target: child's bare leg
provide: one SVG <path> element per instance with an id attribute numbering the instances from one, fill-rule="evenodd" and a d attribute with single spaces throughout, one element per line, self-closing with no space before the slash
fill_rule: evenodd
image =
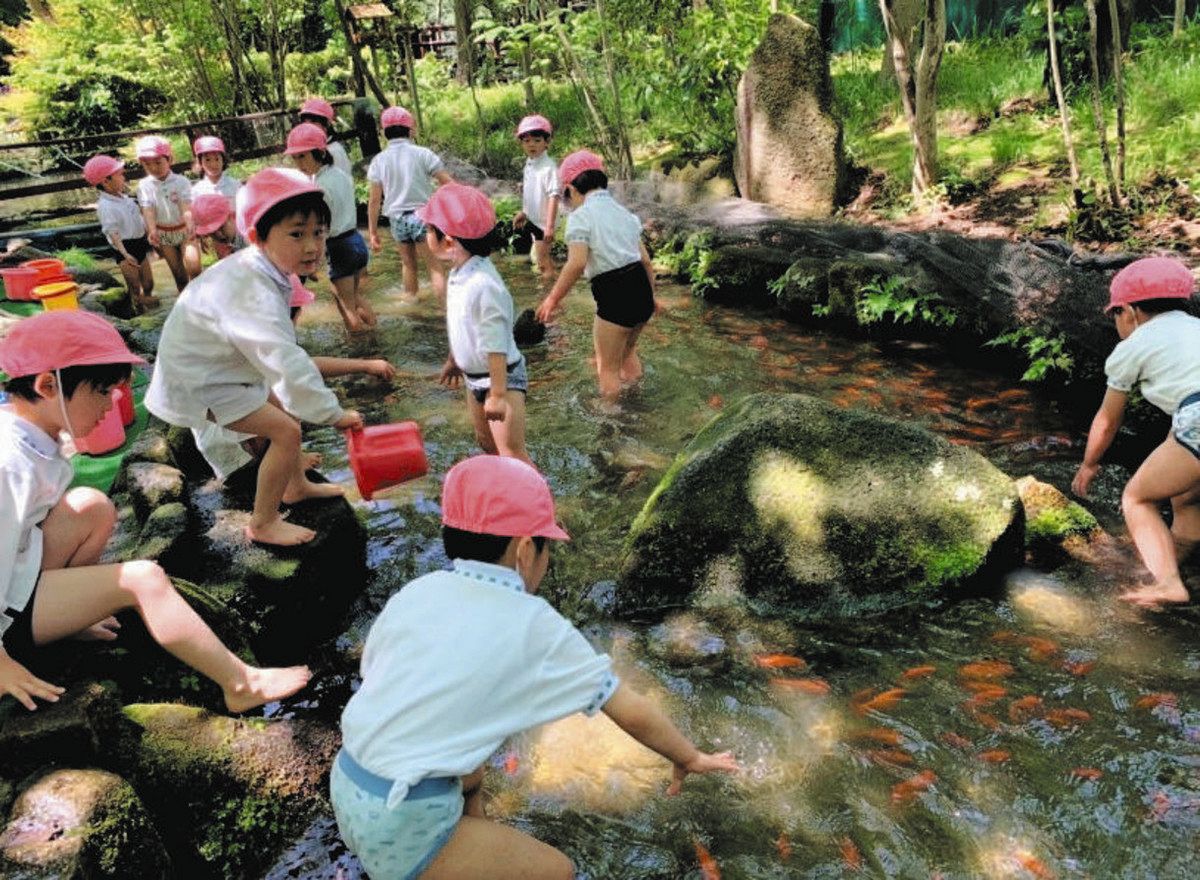
<path id="1" fill-rule="evenodd" d="M 447 271 L 445 265 L 433 256 L 426 242 L 423 240 L 416 243 L 415 247 L 417 252 L 428 268 L 432 287 L 440 304 L 445 304 L 447 280 Z"/>
<path id="2" fill-rule="evenodd" d="M 253 668 L 232 653 L 176 591 L 162 568 L 153 562 L 143 560 L 129 563 L 42 571 L 32 610 L 32 628 L 35 644 L 42 645 L 75 634 L 126 608 L 135 608 L 155 641 L 171 654 L 221 686 L 229 710 L 239 712 L 294 694 L 306 684 L 310 675 L 307 667 Z"/>
<path id="3" fill-rule="evenodd" d="M 194 278 L 201 274 L 202 268 L 202 250 L 198 239 L 193 239 L 185 243 L 183 250 L 183 262 L 186 273 L 189 278 Z"/>
<path id="4" fill-rule="evenodd" d="M 130 266 L 128 262 L 122 260 L 117 264 L 126 286 L 130 305 L 135 312 L 140 311 L 142 297 L 141 288 L 141 278 L 140 267 Z"/>
<path id="5" fill-rule="evenodd" d="M 485 421 L 494 442 L 498 455 L 517 458 L 532 465 L 525 443 L 526 413 L 525 409 L 526 395 L 519 391 L 507 390 L 506 399 L 509 405 L 509 413 L 504 421 Z"/>
<path id="6" fill-rule="evenodd" d="M 1167 438 L 1144 462 L 1126 486 L 1122 498 L 1122 506 L 1128 528 L 1144 564 L 1154 577 L 1154 584 L 1122 594 L 1120 598 L 1137 604 L 1150 605 L 1168 602 L 1188 602 L 1189 594 L 1179 574 L 1174 538 L 1162 518 L 1158 509 L 1161 502 L 1196 490 L 1200 483 L 1200 460 L 1171 436 Z"/>
<path id="7" fill-rule="evenodd" d="M 542 285 L 547 287 L 554 282 L 554 273 L 551 255 L 551 247 L 549 242 L 544 239 L 539 240 L 535 239 L 532 246 L 536 264 Z"/>
<path id="8" fill-rule="evenodd" d="M 337 307 L 347 330 L 351 332 L 360 332 L 364 327 L 363 321 L 357 307 L 356 298 L 354 294 L 355 276 L 344 276 L 331 282 Z"/>
<path id="9" fill-rule="evenodd" d="M 1176 544 L 1177 554 L 1181 560 L 1190 555 L 1200 543 L 1200 487 L 1171 499 L 1173 514 L 1171 532 Z"/>
<path id="10" fill-rule="evenodd" d="M 143 307 L 152 308 L 160 305 L 160 300 L 153 294 L 154 282 L 152 265 L 148 256 L 139 264 L 138 268 L 141 284 L 139 298 Z"/>
<path id="11" fill-rule="evenodd" d="M 646 325 L 644 321 L 643 323 L 631 328 L 625 346 L 624 353 L 619 371 L 619 377 L 623 383 L 636 382 L 643 374 L 642 365 L 636 351 L 637 342 Z"/>
<path id="12" fill-rule="evenodd" d="M 574 868 L 569 857 L 556 849 L 511 827 L 473 816 L 464 815 L 459 821 L 452 835 L 435 859 L 421 876 L 421 880 L 465 880 L 471 878 L 487 877 L 491 880 L 574 880 Z"/>
<path id="13" fill-rule="evenodd" d="M 159 252 L 168 265 L 174 279 L 177 291 L 182 292 L 189 280 L 187 272 L 184 266 L 182 252 L 180 246 L 164 245 L 159 245 Z"/>
<path id="14" fill-rule="evenodd" d="M 632 331 L 630 329 L 596 317 L 594 321 L 594 338 L 599 384 L 600 395 L 607 402 L 615 402 L 621 388 L 620 368 L 625 358 L 629 337 Z"/>
<path id="15" fill-rule="evenodd" d="M 87 487 L 78 487 L 68 491 L 51 510 L 41 524 L 43 536 L 42 568 L 47 570 L 93 565 L 99 560 L 116 524 L 117 518 L 116 508 L 108 497 L 97 490 Z"/>
<path id="16" fill-rule="evenodd" d="M 373 309 L 363 293 L 361 287 L 361 283 L 365 270 L 361 270 L 353 276 L 352 291 L 352 298 L 355 310 L 360 318 L 369 326 L 373 327 L 377 325 L 377 317 Z"/>
<path id="17" fill-rule="evenodd" d="M 476 441 L 480 448 L 487 454 L 495 455 L 500 454 L 495 441 L 494 436 L 489 426 L 481 403 L 477 401 L 471 389 L 466 387 L 466 398 Z"/>
<path id="18" fill-rule="evenodd" d="M 259 466 L 253 512 L 246 533 L 248 538 L 261 543 L 289 546 L 310 542 L 316 535 L 312 530 L 285 522 L 280 515 L 279 507 L 287 490 L 298 481 L 308 482 L 301 469 L 300 426 L 292 417 L 268 402 L 249 415 L 228 425 L 229 429 L 265 438 L 269 443 Z"/>
<path id="19" fill-rule="evenodd" d="M 401 242 L 396 245 L 401 259 L 404 292 L 401 300 L 408 303 L 417 302 L 419 283 L 416 256 L 416 245 L 411 242 Z"/>

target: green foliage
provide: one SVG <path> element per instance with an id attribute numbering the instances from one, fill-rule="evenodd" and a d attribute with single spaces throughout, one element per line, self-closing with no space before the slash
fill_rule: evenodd
<path id="1" fill-rule="evenodd" d="M 954 327 L 958 318 L 954 310 L 935 293 L 912 293 L 908 279 L 900 276 L 892 276 L 880 281 L 873 281 L 863 286 L 856 302 L 856 316 L 859 324 L 865 326 L 880 322 L 889 316 L 894 324 L 910 324 L 915 323 L 944 328 Z"/>
<path id="2" fill-rule="evenodd" d="M 1095 517 L 1080 505 L 1074 502 L 1069 502 L 1061 507 L 1049 507 L 1043 510 L 1035 517 L 1026 521 L 1026 543 L 1033 543 L 1039 541 L 1057 541 L 1073 535 L 1089 533 L 1100 526 Z"/>
<path id="3" fill-rule="evenodd" d="M 1020 327 L 986 342 L 986 346 L 1004 346 L 1023 352 L 1029 362 L 1027 368 L 1021 377 L 1022 381 L 1040 381 L 1056 372 L 1061 373 L 1064 378 L 1070 378 L 1075 364 L 1074 358 L 1068 349 L 1067 339 L 1064 333 L 1060 332 L 1051 336 L 1047 331 L 1034 327 Z"/>
<path id="4" fill-rule="evenodd" d="M 1125 241 L 1132 233 L 1134 228 L 1132 223 L 1137 201 L 1136 197 L 1131 205 L 1124 207 L 1111 205 L 1108 200 L 1097 195 L 1093 181 L 1085 180 L 1080 182 L 1084 190 L 1078 204 L 1073 205 L 1068 215 L 1067 236 L 1069 240 L 1112 242 Z"/>
<path id="5" fill-rule="evenodd" d="M 74 247 L 57 252 L 53 255 L 64 262 L 68 268 L 90 271 L 97 268 L 97 261 L 88 251 L 79 247 Z"/>
<path id="6" fill-rule="evenodd" d="M 718 285 L 710 273 L 714 257 L 711 233 L 705 231 L 691 234 L 681 240 L 677 239 L 669 243 L 655 253 L 654 260 L 655 264 L 671 275 L 687 279 L 691 283 L 693 295 L 701 296 Z"/>

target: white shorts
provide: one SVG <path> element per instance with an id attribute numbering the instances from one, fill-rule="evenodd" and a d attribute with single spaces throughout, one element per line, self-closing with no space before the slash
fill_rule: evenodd
<path id="1" fill-rule="evenodd" d="M 269 392 L 265 385 L 226 384 L 210 386 L 205 389 L 204 395 L 206 407 L 205 414 L 210 421 L 220 426 L 225 427 L 251 414 L 268 402 Z"/>

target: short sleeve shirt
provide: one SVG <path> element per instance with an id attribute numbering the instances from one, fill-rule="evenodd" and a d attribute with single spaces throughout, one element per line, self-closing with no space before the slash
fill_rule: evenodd
<path id="1" fill-rule="evenodd" d="M 567 244 L 578 243 L 588 244 L 589 252 L 584 274 L 589 279 L 606 272 L 622 268 L 641 259 L 641 239 L 642 223 L 638 217 L 617 203 L 607 190 L 600 189 L 587 192 L 584 203 L 569 214 L 564 238 Z"/>
<path id="2" fill-rule="evenodd" d="M 526 160 L 523 179 L 522 202 L 522 209 L 529 220 L 545 231 L 547 209 L 549 200 L 560 196 L 557 165 L 547 152 L 543 152 L 539 157 Z"/>
<path id="3" fill-rule="evenodd" d="M 1160 314 L 1137 327 L 1128 337 L 1117 344 L 1105 364 L 1108 387 L 1127 393 L 1137 385 L 1147 401 L 1172 415 L 1185 397 L 1200 391 L 1200 320 L 1181 311 L 1171 311 Z"/>
<path id="4" fill-rule="evenodd" d="M 345 147 L 341 142 L 333 141 L 328 144 L 327 149 L 333 161 L 333 167 L 337 168 L 353 179 L 353 171 L 351 162 Z"/>
<path id="5" fill-rule="evenodd" d="M 329 233 L 330 237 L 339 236 L 357 227 L 357 212 L 353 180 L 349 176 L 334 165 L 328 165 L 321 168 L 314 177 L 314 181 L 322 190 L 331 212 L 331 223 Z"/>
<path id="6" fill-rule="evenodd" d="M 237 193 L 241 186 L 241 182 L 236 178 L 227 174 L 223 174 L 215 184 L 206 175 L 192 185 L 192 197 L 207 194 L 219 194 L 224 196 L 232 202 L 236 197 Z"/>
<path id="7" fill-rule="evenodd" d="M 507 364 L 513 364 L 521 355 L 513 336 L 513 300 L 502 279 L 490 260 L 484 257 L 474 256 L 461 266 L 450 272 L 447 281 L 446 315 L 450 348 L 456 364 L 463 372 L 476 374 L 488 372 L 488 354 L 505 353 Z"/>
<path id="8" fill-rule="evenodd" d="M 429 149 L 414 144 L 407 138 L 390 139 L 386 148 L 372 159 L 368 169 L 367 178 L 369 182 L 381 184 L 383 191 L 383 213 L 390 218 L 416 210 L 428 201 L 434 190 L 433 176 L 444 169 L 443 161 Z"/>
<path id="9" fill-rule="evenodd" d="M 137 196 L 139 205 L 143 208 L 155 208 L 155 224 L 160 227 L 172 227 L 184 225 L 183 212 L 189 207 L 192 196 L 191 184 L 179 174 L 172 172 L 167 178 L 161 181 L 151 176 L 146 176 L 139 181 Z"/>
<path id="10" fill-rule="evenodd" d="M 137 202 L 128 195 L 114 195 L 107 193 L 100 193 L 97 203 L 97 211 L 102 234 L 107 238 L 115 235 L 122 240 L 136 239 L 146 235 L 146 227 Z"/>

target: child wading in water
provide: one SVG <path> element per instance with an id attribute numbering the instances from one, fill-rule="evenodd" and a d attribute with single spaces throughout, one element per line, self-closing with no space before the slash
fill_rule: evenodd
<path id="1" fill-rule="evenodd" d="M 149 261 L 150 246 L 144 220 L 136 201 L 127 194 L 124 163 L 108 155 L 97 155 L 86 161 L 83 170 L 84 179 L 99 191 L 97 207 L 101 230 L 112 246 L 118 266 L 126 283 L 131 308 L 136 313 L 159 306 L 159 299 L 152 295 L 154 284 L 152 268 Z"/>
<path id="2" fill-rule="evenodd" d="M 1200 512 L 1195 505 L 1200 498 L 1200 321 L 1187 311 L 1195 286 L 1191 272 L 1176 259 L 1161 257 L 1138 260 L 1121 270 L 1112 281 L 1107 312 L 1112 315 L 1121 340 L 1105 364 L 1109 387 L 1090 428 L 1084 459 L 1071 485 L 1074 492 L 1084 498 L 1119 427 L 1130 392 L 1138 385 L 1144 398 L 1173 417 L 1168 438 L 1145 460 L 1123 490 L 1122 507 L 1130 534 L 1155 583 L 1120 595 L 1122 599 L 1141 605 L 1188 602 L 1189 595 L 1179 573 L 1177 548 L 1189 552 L 1200 540 Z M 1173 525 L 1168 529 L 1159 512 L 1160 504 L 1169 500 L 1173 511 Z"/>
<path id="3" fill-rule="evenodd" d="M 537 115 L 523 117 L 517 128 L 516 135 L 527 158 L 523 176 L 522 209 L 513 219 L 514 228 L 528 230 L 532 238 L 532 251 L 543 285 L 549 286 L 553 279 L 551 255 L 560 191 L 557 166 L 547 152 L 552 133 L 552 125 L 545 117 Z"/>
<path id="4" fill-rule="evenodd" d="M 169 142 L 159 136 L 145 136 L 135 143 L 136 156 L 147 175 L 138 184 L 137 196 L 148 232 L 148 240 L 168 264 L 178 291 L 182 291 L 190 280 L 183 258 L 183 247 L 194 235 L 190 213 L 191 187 L 186 179 L 171 169 L 172 149 Z"/>
<path id="5" fill-rule="evenodd" d="M 53 311 L 22 320 L 0 344 L 0 367 L 10 377 L 5 386 L 10 404 L 0 407 L 0 582 L 0 695 L 11 695 L 32 711 L 38 699 L 56 702 L 64 689 L 34 676 L 24 664 L 36 658 L 36 647 L 69 637 L 110 641 L 118 637 L 119 623 L 112 615 L 129 608 L 136 609 L 151 636 L 167 651 L 221 686 L 227 707 L 237 713 L 293 694 L 308 682 L 307 667 L 264 669 L 250 667 L 225 647 L 174 588 L 159 565 L 146 560 L 117 564 L 98 564 L 117 519 L 116 507 L 101 493 L 86 486 L 68 490 L 73 477 L 72 465 L 61 455 L 57 438 L 62 431 L 81 438 L 93 429 L 113 405 L 111 389 L 129 378 L 132 364 L 143 362 L 129 351 L 114 328 L 99 316 L 82 311 Z"/>
<path id="6" fill-rule="evenodd" d="M 357 212 L 353 179 L 334 165 L 324 129 L 310 123 L 301 123 L 289 133 L 285 151 L 300 171 L 311 178 L 322 190 L 331 212 L 331 224 L 326 244 L 329 262 L 329 276 L 335 292 L 335 300 L 347 330 L 353 332 L 377 324 L 375 313 L 359 290 L 361 279 L 369 260 L 367 246 L 357 228 Z"/>
<path id="7" fill-rule="evenodd" d="M 267 169 L 252 176 L 243 188 L 246 225 L 251 246 L 210 268 L 177 301 L 163 328 L 155 371 L 146 396 L 146 406 L 163 421 L 203 431 L 210 423 L 270 441 L 259 468 L 254 508 L 245 535 L 262 544 L 295 545 L 313 540 L 313 531 L 284 521 L 278 505 L 343 494 L 340 486 L 312 482 L 306 477 L 299 420 L 343 428 L 362 427 L 359 413 L 343 410 L 323 381 L 316 364 L 297 343 L 289 309 L 292 293 L 291 274 L 312 275 L 321 260 L 330 213 L 319 188 L 280 169 Z"/>
<path id="8" fill-rule="evenodd" d="M 331 798 L 341 834 L 375 880 L 484 878 L 571 880 L 575 869 L 565 854 L 509 826 L 487 820 L 482 799 L 483 762 L 512 734 L 579 712 L 589 715 L 602 711 L 639 742 L 673 762 L 673 779 L 666 793 L 677 794 L 688 773 L 736 772 L 733 755 L 701 753 L 654 703 L 618 680 L 609 657 L 596 652 L 578 630 L 535 594 L 549 566 L 550 540 L 569 540 L 555 520 L 553 499 L 545 481 L 532 466 L 512 458 L 478 456 L 456 464 L 446 476 L 442 496 L 443 543 L 454 570 L 433 572 L 412 581 L 391 598 L 371 628 L 362 655 L 362 683 L 342 714 L 343 747 L 331 770 Z"/>
<path id="9" fill-rule="evenodd" d="M 528 384 L 525 360 L 513 337 L 513 300 L 489 256 L 495 246 L 496 213 L 488 197 L 473 187 L 452 183 L 441 187 L 417 214 L 428 229 L 428 248 L 434 257 L 451 264 L 447 288 L 446 315 L 450 354 L 438 380 L 454 389 L 466 374 L 466 397 L 477 441 L 486 452 L 530 460 L 525 445 L 525 407 Z"/>
<path id="10" fill-rule="evenodd" d="M 197 201 L 203 197 L 222 196 L 232 204 L 241 185 L 240 181 L 226 173 L 228 162 L 225 146 L 221 138 L 214 136 L 202 136 L 193 143 L 193 153 L 195 157 L 194 169 L 199 172 L 201 178 L 192 185 L 192 217 L 196 236 L 185 245 L 184 260 L 189 276 L 193 278 L 201 273 L 201 255 L 204 248 L 203 236 L 211 235 L 211 231 L 200 231 L 201 222 L 197 212 Z M 217 247 L 217 254 L 222 257 L 226 255 Z"/>
<path id="11" fill-rule="evenodd" d="M 566 225 L 567 261 L 549 294 L 537 308 L 536 317 L 545 324 L 550 321 L 581 274 L 590 280 L 596 311 L 593 334 L 601 398 L 614 404 L 623 384 L 633 383 L 642 376 L 642 366 L 636 351 L 637 340 L 655 309 L 653 273 L 650 257 L 640 239 L 642 222 L 614 200 L 608 191 L 602 158 L 584 149 L 566 157 L 559 168 L 565 206 L 571 211 Z"/>
<path id="12" fill-rule="evenodd" d="M 401 107 L 389 107 L 381 114 L 381 124 L 388 142 L 386 148 L 371 160 L 367 175 L 370 186 L 368 213 L 369 239 L 372 250 L 378 253 L 382 247 L 377 231 L 378 217 L 381 207 L 389 219 L 391 233 L 397 244 L 403 267 L 404 302 L 416 302 L 418 290 L 417 259 L 418 254 L 428 267 L 432 286 L 439 300 L 444 302 L 446 281 L 444 268 L 430 254 L 426 241 L 426 229 L 415 213 L 432 195 L 435 181 L 439 184 L 449 183 L 451 178 L 439 157 L 426 148 L 413 144 L 409 138 L 415 122 L 410 112 Z"/>

